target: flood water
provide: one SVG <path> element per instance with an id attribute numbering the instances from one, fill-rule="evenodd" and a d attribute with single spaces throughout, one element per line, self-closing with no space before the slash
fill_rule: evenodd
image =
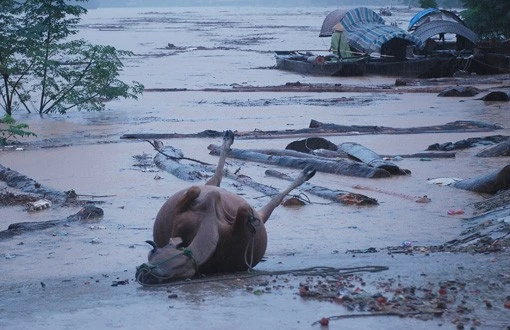
<path id="1" fill-rule="evenodd" d="M 507 127 L 497 132 L 441 134 L 328 136 L 333 143 L 358 142 L 381 154 L 395 155 L 422 152 L 432 143 L 453 142 L 470 137 L 510 133 L 510 118 L 507 104 L 483 102 L 474 98 L 440 98 L 433 94 L 331 93 L 234 93 L 197 91 L 204 88 L 230 88 L 237 85 L 266 86 L 299 81 L 303 83 L 335 83 L 369 86 L 393 84 L 395 77 L 310 77 L 274 70 L 273 50 L 327 50 L 330 39 L 318 37 L 323 18 L 334 8 L 170 8 L 92 9 L 80 22 L 78 37 L 132 51 L 135 56 L 125 60 L 121 78 L 125 81 L 137 80 L 148 88 L 184 88 L 189 90 L 170 92 L 147 92 L 137 100 L 110 101 L 105 112 L 53 115 L 44 118 L 18 113 L 19 120 L 28 123 L 38 137 L 29 139 L 35 146 L 53 144 L 56 148 L 26 147 L 24 151 L 0 150 L 0 163 L 57 190 L 74 190 L 84 198 L 100 200 L 106 216 L 98 223 L 79 224 L 27 234 L 0 242 L 0 268 L 5 271 L 0 284 L 13 305 L 31 303 L 28 291 L 37 290 L 36 299 L 46 299 L 37 286 L 40 281 L 56 284 L 46 292 L 52 303 L 33 305 L 23 317 L 5 301 L 0 306 L 2 328 L 90 328 L 86 324 L 99 328 L 142 326 L 141 313 L 151 314 L 151 304 L 157 304 L 157 313 L 197 313 L 192 323 L 180 317 L 177 327 L 184 329 L 207 324 L 214 328 L 233 328 L 229 318 L 252 311 L 247 306 L 260 303 L 260 311 L 270 313 L 276 307 L 282 316 L 261 323 L 269 326 L 282 322 L 282 328 L 308 328 L 321 307 L 324 314 L 338 313 L 338 307 L 298 301 L 289 291 L 266 296 L 255 302 L 241 290 L 207 287 L 205 292 L 178 292 L 182 298 L 169 309 L 165 291 L 141 291 L 136 282 L 105 295 L 90 286 L 84 289 L 83 281 L 104 283 L 112 279 L 103 274 L 133 279 L 135 266 L 145 262 L 148 248 L 143 242 L 152 238 L 152 222 L 166 197 L 190 184 L 163 172 L 142 171 L 132 156 L 155 153 L 147 142 L 120 140 L 125 133 L 196 133 L 208 129 L 220 131 L 228 129 L 243 131 L 296 129 L 307 128 L 311 120 L 344 125 L 374 125 L 394 127 L 427 126 L 461 120 L 478 120 Z M 310 182 L 316 185 L 364 194 L 377 199 L 380 205 L 373 207 L 343 206 L 309 195 L 312 204 L 298 209 L 277 208 L 267 225 L 269 240 L 265 261 L 256 268 L 265 270 L 346 263 L 344 251 L 371 247 L 382 248 L 410 241 L 416 245 L 440 244 L 455 237 L 463 230 L 463 218 L 473 214 L 472 204 L 486 197 L 471 192 L 427 184 L 428 178 L 447 177 L 469 178 L 501 168 L 509 159 L 489 159 L 473 157 L 482 147 L 457 152 L 455 159 L 405 159 L 397 164 L 412 171 L 412 175 L 380 179 L 365 179 L 319 173 Z M 0 231 L 17 222 L 62 219 L 78 210 L 71 207 L 28 213 L 20 206 L 0 209 Z M 221 143 L 220 139 L 168 139 L 163 143 L 182 149 L 185 156 L 215 164 L 217 158 L 208 154 L 207 145 Z M 280 188 L 287 183 L 263 175 L 270 166 L 229 159 L 226 167 L 250 176 L 256 181 Z M 233 148 L 282 149 L 294 139 L 236 140 Z M 242 194 L 256 209 L 269 200 L 247 187 L 239 187 L 225 179 L 224 187 Z M 404 28 L 415 11 L 403 11 L 387 19 Z M 157 328 L 169 326 L 170 315 L 157 315 L 153 321 Z M 431 325 L 408 319 L 407 326 L 426 329 Z M 464 209 L 465 216 L 447 216 L 448 209 Z M 433 201 L 427 204 L 415 203 L 414 198 L 426 195 Z M 9 291 L 14 282 L 22 294 L 18 298 Z M 294 175 L 296 170 L 278 169 Z M 218 306 L 210 301 L 220 296 Z M 342 98 L 350 99 L 345 102 L 331 102 Z M 369 321 L 360 328 L 376 325 Z M 304 323 L 296 324 L 293 317 Z M 352 188 L 358 185 L 367 189 Z"/>

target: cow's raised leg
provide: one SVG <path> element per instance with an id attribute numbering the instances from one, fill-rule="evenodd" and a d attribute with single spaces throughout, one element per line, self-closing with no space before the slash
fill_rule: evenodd
<path id="1" fill-rule="evenodd" d="M 222 147 L 221 147 L 219 160 L 214 174 L 205 184 L 210 185 L 218 186 L 219 187 L 224 174 L 224 167 L 227 156 L 230 150 L 230 146 L 234 143 L 234 134 L 231 130 L 227 130 L 224 134 L 223 139 Z"/>
<path id="2" fill-rule="evenodd" d="M 307 166 L 286 189 L 281 192 L 273 197 L 271 199 L 267 204 L 258 211 L 259 216 L 261 221 L 266 222 L 269 218 L 274 209 L 279 205 L 288 193 L 308 180 L 314 176 L 316 171 L 312 166 Z"/>

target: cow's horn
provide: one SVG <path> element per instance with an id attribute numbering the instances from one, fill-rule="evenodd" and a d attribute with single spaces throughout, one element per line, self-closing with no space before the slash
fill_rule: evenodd
<path id="1" fill-rule="evenodd" d="M 151 240 L 146 240 L 145 242 L 152 246 L 155 251 L 157 248 L 157 246 L 155 242 Z"/>

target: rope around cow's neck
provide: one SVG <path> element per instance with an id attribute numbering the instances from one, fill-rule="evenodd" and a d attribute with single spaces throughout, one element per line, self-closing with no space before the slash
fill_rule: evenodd
<path id="1" fill-rule="evenodd" d="M 142 285 L 147 286 L 147 284 L 145 284 L 140 280 L 141 276 L 144 276 L 149 274 L 160 280 L 168 280 L 172 278 L 171 276 L 167 277 L 155 275 L 152 271 L 152 269 L 171 260 L 175 258 L 183 255 L 191 259 L 193 263 L 195 268 L 195 272 L 198 272 L 198 265 L 195 258 L 194 259 L 193 253 L 190 249 L 184 248 L 181 253 L 170 257 L 159 262 L 154 264 L 144 264 L 137 268 L 137 272 L 136 281 Z"/>

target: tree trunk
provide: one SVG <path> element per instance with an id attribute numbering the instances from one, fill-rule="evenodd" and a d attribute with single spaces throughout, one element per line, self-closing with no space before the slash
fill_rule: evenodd
<path id="1" fill-rule="evenodd" d="M 314 185 L 310 183 L 306 182 L 299 188 L 309 193 L 335 202 L 340 203 L 347 205 L 379 205 L 376 199 L 365 196 L 365 195 L 338 190 L 333 190 L 323 187 Z M 280 178 L 289 181 L 294 180 L 290 176 L 275 170 L 266 170 L 265 174 L 269 176 Z"/>
<path id="2" fill-rule="evenodd" d="M 7 74 L 2 74 L 3 80 L 4 80 L 5 90 L 5 111 L 7 115 L 11 116 L 12 114 L 12 96 L 10 92 L 9 91 L 9 75 Z"/>
<path id="3" fill-rule="evenodd" d="M 16 223 L 9 225 L 8 229 L 0 232 L 0 239 L 9 238 L 26 232 L 38 230 L 42 230 L 82 220 L 95 219 L 99 217 L 103 216 L 103 211 L 101 208 L 91 205 L 85 205 L 79 212 L 64 219 L 54 220 L 39 222 L 26 222 Z"/>
<path id="4" fill-rule="evenodd" d="M 465 179 L 452 184 L 454 187 L 481 193 L 485 193 L 494 194 L 501 190 L 510 189 L 510 165 L 507 165 L 500 170 L 491 173 L 477 177 L 469 179 Z"/>
<path id="5" fill-rule="evenodd" d="M 356 162 L 345 159 L 334 160 L 314 158 L 303 158 L 307 156 L 296 157 L 288 156 L 269 155 L 254 151 L 248 150 L 232 149 L 229 153 L 229 158 L 234 158 L 251 161 L 291 168 L 302 169 L 309 165 L 313 166 L 318 171 L 341 175 L 370 178 L 380 178 L 389 177 L 390 173 L 384 169 L 374 168 L 361 163 Z M 220 147 L 212 144 L 208 148 L 211 155 L 220 155 Z"/>
<path id="6" fill-rule="evenodd" d="M 63 192 L 58 191 L 40 184 L 34 180 L 18 172 L 5 167 L 0 164 L 0 180 L 5 181 L 8 186 L 15 188 L 27 193 L 32 193 L 40 195 L 53 200 L 57 200 L 61 201 L 66 200 L 67 195 Z"/>
<path id="7" fill-rule="evenodd" d="M 389 161 L 383 160 L 382 157 L 373 151 L 357 143 L 347 142 L 339 145 L 338 147 L 352 157 L 361 161 L 369 166 L 376 168 L 380 168 L 387 171 L 391 174 L 404 175 L 410 174 L 410 170 L 405 170 L 400 168 L 395 164 Z"/>
<path id="8" fill-rule="evenodd" d="M 506 156 L 510 156 L 510 138 L 509 140 L 502 142 L 499 143 L 484 150 L 483 150 L 476 154 L 477 157 L 495 157 Z"/>
<path id="9" fill-rule="evenodd" d="M 236 139 L 267 139 L 284 138 L 307 137 L 334 135 L 350 135 L 373 134 L 410 134 L 433 133 L 441 132 L 445 133 L 450 132 L 487 132 L 502 129 L 502 126 L 473 121 L 456 121 L 442 125 L 406 128 L 398 128 L 379 126 L 364 126 L 352 125 L 352 126 L 322 123 L 315 120 L 311 120 L 309 128 L 298 129 L 294 130 L 278 130 L 264 131 L 260 130 L 252 131 L 237 131 L 235 134 Z M 183 138 L 199 138 L 212 137 L 216 138 L 224 136 L 222 132 L 211 130 L 208 130 L 193 134 L 169 133 L 135 133 L 125 134 L 120 137 L 123 139 L 160 139 Z"/>

